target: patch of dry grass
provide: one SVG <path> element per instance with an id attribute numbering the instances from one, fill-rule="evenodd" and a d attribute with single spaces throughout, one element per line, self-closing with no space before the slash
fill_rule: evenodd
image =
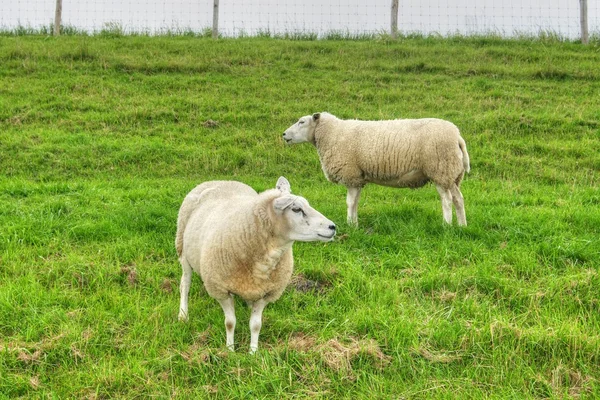
<path id="1" fill-rule="evenodd" d="M 386 367 L 391 361 L 391 357 L 383 353 L 378 343 L 372 339 L 359 339 L 351 337 L 344 341 L 335 339 L 331 339 L 323 343 L 319 342 L 318 338 L 300 333 L 290 337 L 287 343 L 287 348 L 296 351 L 304 353 L 313 353 L 318 354 L 323 363 L 333 370 L 338 371 L 344 371 L 348 372 L 352 370 L 351 362 L 358 356 L 365 355 L 369 357 L 375 367 L 380 369 Z"/>

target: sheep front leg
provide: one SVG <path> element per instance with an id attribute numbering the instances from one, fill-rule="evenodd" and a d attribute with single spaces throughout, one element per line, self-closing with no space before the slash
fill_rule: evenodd
<path id="1" fill-rule="evenodd" d="M 262 325 L 262 313 L 268 302 L 263 299 L 261 299 L 251 304 L 252 311 L 251 309 L 250 326 L 251 333 L 250 350 L 250 354 L 254 354 L 258 348 L 258 341 L 260 332 Z"/>
<path id="2" fill-rule="evenodd" d="M 346 198 L 347 205 L 347 222 L 351 225 L 358 226 L 357 213 L 358 204 L 360 196 L 361 191 L 361 187 L 347 187 L 347 200 Z"/>
<path id="3" fill-rule="evenodd" d="M 182 256 L 180 260 L 182 267 L 182 275 L 180 285 L 180 308 L 178 318 L 181 321 L 188 321 L 188 296 L 191 283 L 193 269 Z"/>
<path id="4" fill-rule="evenodd" d="M 435 185 L 440 196 L 442 205 L 443 217 L 446 223 L 451 224 L 452 222 L 452 195 L 449 189 L 447 189 L 439 185 Z"/>
<path id="5" fill-rule="evenodd" d="M 236 322 L 235 310 L 234 305 L 234 299 L 232 295 L 230 295 L 226 298 L 218 301 L 222 308 L 225 315 L 226 339 L 226 345 L 229 350 L 234 351 L 234 333 Z"/>

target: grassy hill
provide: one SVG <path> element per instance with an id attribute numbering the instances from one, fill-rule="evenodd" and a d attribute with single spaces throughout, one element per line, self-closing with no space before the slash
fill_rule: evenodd
<path id="1" fill-rule="evenodd" d="M 600 55 L 597 42 L 588 46 L 555 40 L 505 41 L 494 38 L 422 38 L 306 41 L 263 38 L 220 39 L 177 37 L 0 36 L 0 397 L 113 398 L 213 398 L 596 398 L 600 396 L 600 190 Z M 260 191 L 273 187 L 280 174 L 290 179 L 293 191 L 306 197 L 316 209 L 337 223 L 340 229 L 335 243 L 295 243 L 295 279 L 280 300 L 265 309 L 259 353 L 249 357 L 249 312 L 241 301 L 237 305 L 236 353 L 226 352 L 222 308 L 205 293 L 198 275 L 192 280 L 189 323 L 177 322 L 180 268 L 174 248 L 177 211 L 185 195 L 200 182 L 213 179 L 239 179 Z M 280 134 L 300 116 L 324 110 L 343 118 L 374 119 L 436 117 L 452 120 L 460 129 L 469 149 L 472 171 L 462 184 L 469 227 L 444 227 L 438 195 L 433 185 L 414 190 L 366 186 L 359 207 L 359 229 L 345 225 L 345 187 L 327 183 L 312 145 L 285 147 Z"/>

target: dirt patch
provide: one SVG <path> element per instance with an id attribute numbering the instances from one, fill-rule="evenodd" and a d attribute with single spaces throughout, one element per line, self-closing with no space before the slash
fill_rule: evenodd
<path id="1" fill-rule="evenodd" d="M 173 280 L 169 279 L 164 279 L 160 286 L 161 291 L 162 291 L 165 293 L 169 293 L 169 294 L 173 292 Z"/>
<path id="2" fill-rule="evenodd" d="M 197 363 L 204 364 L 209 363 L 211 357 L 211 353 L 207 345 L 209 336 L 211 332 L 212 328 L 210 325 L 209 327 L 195 336 L 194 341 L 188 348 L 182 351 L 176 350 L 172 350 L 181 356 L 185 360 L 190 364 Z M 218 356 L 226 356 L 226 354 L 219 353 Z"/>
<path id="3" fill-rule="evenodd" d="M 135 263 L 131 263 L 122 266 L 120 272 L 121 275 L 125 277 L 130 286 L 134 286 L 136 285 L 138 280 L 138 276 L 137 271 L 135 267 Z"/>
<path id="4" fill-rule="evenodd" d="M 219 126 L 219 122 L 217 121 L 211 120 L 213 119 L 209 119 L 205 121 L 204 122 L 202 125 L 207 128 L 214 128 Z"/>
<path id="5" fill-rule="evenodd" d="M 329 282 L 321 281 L 311 280 L 307 278 L 302 274 L 297 274 L 292 277 L 290 281 L 290 285 L 296 290 L 303 293 L 311 292 L 315 292 L 321 294 L 325 292 L 331 285 Z"/>

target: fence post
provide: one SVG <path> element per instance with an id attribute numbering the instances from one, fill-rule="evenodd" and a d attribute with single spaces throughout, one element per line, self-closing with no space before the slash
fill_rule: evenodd
<path id="1" fill-rule="evenodd" d="M 580 0 L 580 13 L 581 35 L 581 40 L 583 44 L 588 44 L 589 40 L 588 23 L 588 13 L 587 0 Z"/>
<path id="2" fill-rule="evenodd" d="M 214 0 L 213 16 L 212 37 L 214 39 L 218 38 L 218 24 L 219 4 L 219 0 Z"/>
<path id="3" fill-rule="evenodd" d="M 62 0 L 56 0 L 55 18 L 54 21 L 54 35 L 57 36 L 60 34 L 61 17 L 62 11 Z"/>
<path id="4" fill-rule="evenodd" d="M 399 0 L 392 0 L 391 9 L 391 31 L 390 33 L 392 38 L 395 39 L 397 38 L 397 33 L 398 27 L 397 29 L 398 21 L 398 4 Z"/>

